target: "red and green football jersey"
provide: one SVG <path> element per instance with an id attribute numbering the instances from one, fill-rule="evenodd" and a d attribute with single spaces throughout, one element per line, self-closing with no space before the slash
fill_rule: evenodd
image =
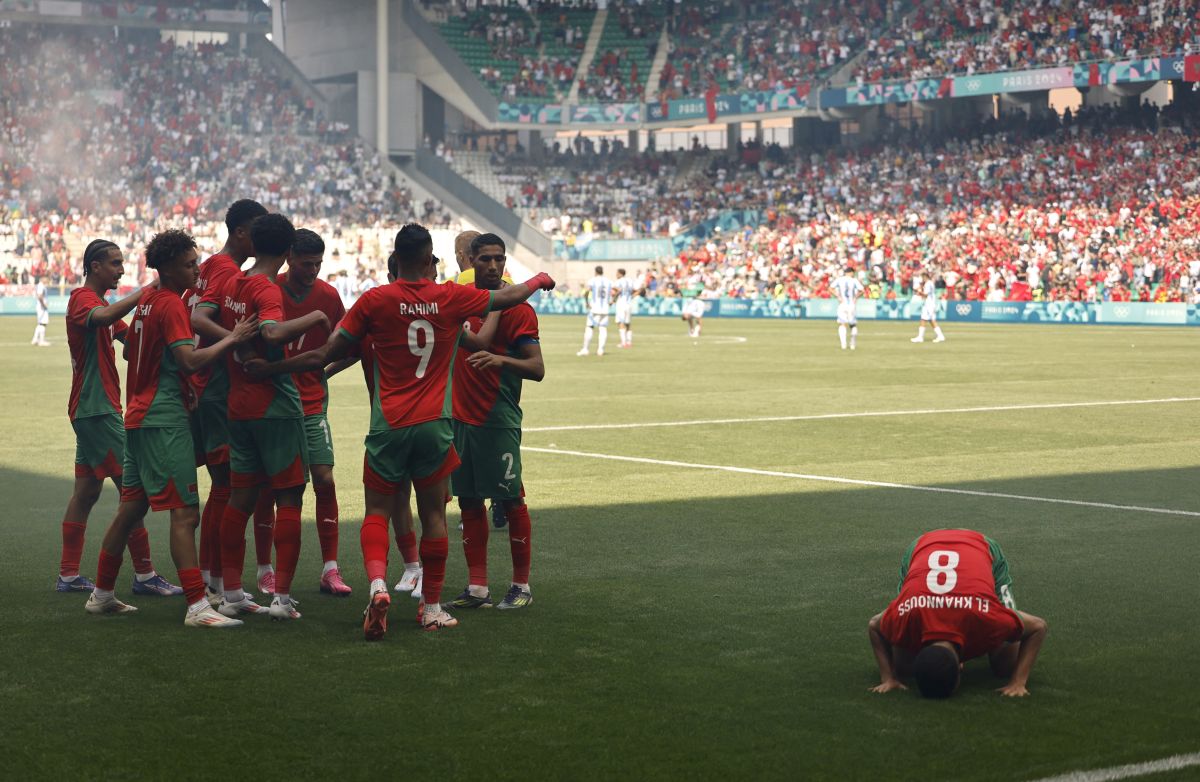
<path id="1" fill-rule="evenodd" d="M 183 297 L 191 311 L 204 307 L 220 310 L 222 290 L 229 280 L 241 274 L 239 265 L 228 254 L 218 253 L 208 258 L 201 264 L 197 287 Z M 223 402 L 229 394 L 229 381 L 224 362 L 216 361 L 191 376 L 190 381 L 197 395 L 202 402 L 218 401 Z M 203 340 L 197 336 L 197 347 L 202 346 Z"/>
<path id="2" fill-rule="evenodd" d="M 476 426 L 495 428 L 520 428 L 522 421 L 520 403 L 522 379 L 511 371 L 479 370 L 472 367 L 465 360 L 472 352 L 460 346 L 455 359 L 455 380 L 453 387 L 453 416 L 455 420 Z M 520 346 L 539 339 L 537 315 L 530 305 L 522 304 L 503 312 L 490 352 L 515 358 Z M 473 318 L 469 321 L 472 331 L 477 332 L 483 323 L 481 319 Z"/>
<path id="3" fill-rule="evenodd" d="M 66 320 L 68 341 L 72 367 L 72 380 L 68 408 L 70 420 L 122 412 L 119 377 L 115 362 L 114 339 L 124 339 L 128 325 L 122 320 L 101 329 L 91 326 L 91 317 L 94 310 L 107 306 L 107 302 L 91 288 L 82 287 L 72 291 L 69 298 Z"/>
<path id="4" fill-rule="evenodd" d="M 372 289 L 359 298 L 337 329 L 349 338 L 358 341 L 370 336 L 374 345 L 375 360 L 370 431 L 379 431 L 407 427 L 449 416 L 451 411 L 451 373 L 462 325 L 470 316 L 484 317 L 491 308 L 491 291 L 458 285 L 439 285 L 429 281 L 399 281 Z"/>
<path id="5" fill-rule="evenodd" d="M 282 299 L 283 309 L 286 320 L 296 319 L 314 311 L 322 311 L 327 317 L 330 324 L 338 324 L 346 313 L 338 293 L 331 285 L 319 279 L 300 300 L 295 298 L 286 286 L 287 274 L 277 277 L 278 284 L 283 294 Z M 328 405 L 328 387 L 324 369 L 292 375 L 300 395 L 304 416 L 326 412 Z M 285 349 L 286 356 L 291 357 L 324 345 L 328 340 L 331 331 L 323 325 L 318 323 L 298 339 L 288 344 Z"/>
<path id="6" fill-rule="evenodd" d="M 246 350 L 244 346 L 226 353 L 226 367 L 230 383 L 227 408 L 229 420 L 257 420 L 267 418 L 298 418 L 303 416 L 299 393 L 292 375 L 277 375 L 261 381 L 251 381 L 240 368 L 239 350 Z M 240 318 L 257 315 L 260 327 L 285 320 L 281 288 L 264 274 L 238 276 L 230 279 L 223 289 L 219 321 L 225 329 L 232 330 Z M 282 360 L 285 356 L 282 346 L 271 346 L 259 336 L 249 343 L 252 351 L 269 362 Z"/>
<path id="7" fill-rule="evenodd" d="M 373 340 L 368 336 L 353 344 L 347 355 L 359 359 L 370 401 L 374 399 L 375 356 Z"/>
<path id="8" fill-rule="evenodd" d="M 917 539 L 902 570 L 903 578 L 898 596 L 885 610 L 881 624 L 882 635 L 894 645 L 914 652 L 934 641 L 949 641 L 959 646 L 961 659 L 966 660 L 988 653 L 1005 642 L 1020 640 L 1024 627 L 1016 613 L 1005 605 L 1007 586 L 998 587 L 1007 577 L 1007 564 L 999 574 L 998 548 L 981 533 L 969 530 L 934 530 Z"/>
<path id="9" fill-rule="evenodd" d="M 182 297 L 163 289 L 155 289 L 144 294 L 136 309 L 128 334 L 128 353 L 127 389 L 125 429 L 176 427 L 189 427 L 187 401 L 191 397 L 185 376 L 174 359 L 173 348 L 182 344 L 195 345 L 188 312 Z"/>

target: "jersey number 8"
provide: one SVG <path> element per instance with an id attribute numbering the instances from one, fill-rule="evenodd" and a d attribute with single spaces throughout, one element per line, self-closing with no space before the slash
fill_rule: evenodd
<path id="1" fill-rule="evenodd" d="M 930 553 L 927 562 L 929 569 L 926 580 L 928 590 L 934 594 L 945 594 L 953 590 L 957 582 L 957 574 L 955 569 L 959 563 L 960 559 L 958 552 L 950 550 L 936 550 Z"/>

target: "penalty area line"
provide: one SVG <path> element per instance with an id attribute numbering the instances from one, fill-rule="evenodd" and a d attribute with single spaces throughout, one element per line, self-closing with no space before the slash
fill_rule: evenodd
<path id="1" fill-rule="evenodd" d="M 568 425 L 523 428 L 524 433 L 537 432 L 602 430 L 697 426 L 731 424 L 809 421 L 876 417 L 919 416 L 941 414 L 952 414 L 1101 407 L 1199 402 L 1200 397 L 1173 397 L 1171 398 L 1034 404 L 885 411 L 875 411 L 784 416 L 690 420 L 659 422 Z"/>
<path id="2" fill-rule="evenodd" d="M 1177 755 L 1146 762 L 1093 770 L 1071 772 L 1066 774 L 1038 779 L 1033 782 L 1107 782 L 1144 776 L 1200 766 L 1200 752 Z"/>
<path id="3" fill-rule="evenodd" d="M 1138 506 L 1099 502 L 942 487 L 917 485 L 800 473 L 756 469 L 733 466 L 696 463 L 607 454 L 552 448 L 522 446 L 522 451 L 604 460 L 713 471 L 878 488 L 882 488 L 1041 503 L 1124 511 L 1130 511 L 1191 517 L 1200 517 L 1200 512 L 1175 509 Z"/>

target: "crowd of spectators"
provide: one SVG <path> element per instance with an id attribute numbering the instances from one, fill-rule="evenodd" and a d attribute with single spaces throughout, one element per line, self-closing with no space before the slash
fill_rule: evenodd
<path id="1" fill-rule="evenodd" d="M 652 1 L 630 2 L 610 7 L 608 19 L 589 69 L 579 80 L 579 95 L 582 100 L 618 102 L 641 101 L 644 96 L 645 85 L 659 44 L 666 4 Z"/>
<path id="2" fill-rule="evenodd" d="M 438 203 L 417 201 L 385 171 L 377 156 L 343 127 L 326 121 L 306 99 L 262 61 L 224 45 L 177 46 L 154 31 L 121 29 L 119 35 L 88 28 L 21 26 L 10 27 L 0 39 L 0 271 L 42 271 L 69 284 L 75 271 L 73 233 L 93 238 L 98 230 L 129 236 L 129 247 L 140 246 L 158 226 L 184 224 L 200 231 L 233 200 L 249 197 L 302 223 L 320 222 L 342 230 L 416 218 L 434 226 L 449 224 L 450 216 Z"/>
<path id="3" fill-rule="evenodd" d="M 852 0 L 833 4 L 826 0 L 760 0 L 750 3 L 737 3 L 730 0 L 709 0 L 705 2 L 683 4 L 673 23 L 672 50 L 659 79 L 660 94 L 668 98 L 703 96 L 710 88 L 723 92 L 789 88 L 826 78 L 899 21 L 909 9 L 908 0 Z"/>
<path id="4" fill-rule="evenodd" d="M 1192 4 L 1172 0 L 965 0 L 953 3 L 923 3 L 915 12 L 866 42 L 866 56 L 854 74 L 860 82 L 936 77 L 1063 65 L 1086 61 L 1181 53 L 1200 45 L 1200 18 Z"/>
<path id="5" fill-rule="evenodd" d="M 811 151 L 749 146 L 727 153 L 642 153 L 581 147 L 557 152 L 551 176 L 525 168 L 522 197 L 544 209 L 537 220 L 571 245 L 613 236 L 670 236 L 731 210 L 751 210 L 760 224 L 694 241 L 676 257 L 663 259 L 659 274 L 681 290 L 697 287 L 713 296 L 782 296 L 794 299 L 831 296 L 828 285 L 847 262 L 860 271 L 872 296 L 909 296 L 914 275 L 926 269 L 936 272 L 950 299 L 994 299 L 1188 301 L 1196 299 L 1200 252 L 1200 112 L 1173 105 L 1162 111 L 1145 103 L 1128 111 L 1110 107 L 1029 119 L 1021 113 L 942 129 L 940 133 L 899 128 L 872 145 Z M 608 189 L 628 191 L 623 198 L 604 200 Z"/>

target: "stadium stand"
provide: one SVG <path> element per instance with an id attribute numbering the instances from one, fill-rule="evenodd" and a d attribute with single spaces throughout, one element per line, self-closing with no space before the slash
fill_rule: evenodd
<path id="1" fill-rule="evenodd" d="M 573 82 L 594 11 L 586 9 L 565 9 L 549 6 L 531 11 L 519 6 L 484 5 L 471 9 L 459 5 L 443 8 L 446 18 L 439 26 L 440 34 L 498 98 L 531 102 L 546 102 L 564 99 Z"/>
<path id="2" fill-rule="evenodd" d="M 610 9 L 589 72 L 580 79 L 579 94 L 581 99 L 621 102 L 642 100 L 657 48 L 666 13 L 665 5 L 659 2 L 622 4 Z"/>
<path id="3" fill-rule="evenodd" d="M 159 226 L 185 224 L 199 236 L 216 236 L 225 205 L 248 196 L 330 233 L 344 233 L 348 247 L 361 248 L 362 240 L 351 236 L 371 230 L 380 223 L 419 219 L 433 226 L 450 224 L 450 216 L 438 203 L 415 200 L 411 191 L 391 179 L 375 155 L 344 127 L 326 122 L 310 103 L 256 58 L 222 45 L 177 46 L 154 31 L 122 29 L 120 37 L 100 41 L 94 29 L 24 25 L 8 29 L 0 41 L 0 264 L 6 278 L 47 273 L 68 286 L 75 280 L 84 236 L 124 237 L 128 253 L 143 245 Z"/>
<path id="4" fill-rule="evenodd" d="M 671 53 L 660 77 L 660 89 L 665 97 L 700 97 L 712 85 L 722 92 L 790 87 L 826 78 L 853 58 L 864 46 L 905 15 L 911 4 L 897 0 L 862 0 L 833 4 L 816 0 L 761 0 L 755 3 L 712 2 L 685 5 L 677 15 Z"/>
<path id="5" fill-rule="evenodd" d="M 521 189 L 515 203 L 544 210 L 531 216 L 572 244 L 606 236 L 677 235 L 685 243 L 682 252 L 659 267 L 657 277 L 679 290 L 703 288 L 710 295 L 824 297 L 839 267 L 849 261 L 872 276 L 871 296 L 908 296 L 915 272 L 930 266 L 944 273 L 948 299 L 986 299 L 1190 301 L 1199 296 L 1195 237 L 1200 229 L 1200 167 L 1195 154 L 1200 138 L 1200 112 L 1170 107 L 1161 112 L 1148 104 L 1136 109 L 1101 108 L 1031 119 L 1022 114 L 945 128 L 940 134 L 896 128 L 877 144 L 820 151 L 747 145 L 729 153 L 705 151 L 650 155 L 584 144 L 553 154 L 550 167 L 512 154 L 500 166 Z M 760 226 L 687 241 L 688 229 L 734 208 L 758 213 Z"/>
<path id="6" fill-rule="evenodd" d="M 1183 52 L 1188 46 L 1195 47 L 1200 29 L 1195 9 L 1188 4 L 1158 0 L 1135 3 L 1118 0 L 1068 0 L 1064 2 L 1019 2 L 1015 0 L 969 0 L 955 3 L 927 3 L 881 35 L 873 37 L 866 45 L 867 54 L 855 74 L 861 81 L 872 82 L 888 79 L 911 79 L 1059 65 L 1118 57 L 1133 57 Z"/>

